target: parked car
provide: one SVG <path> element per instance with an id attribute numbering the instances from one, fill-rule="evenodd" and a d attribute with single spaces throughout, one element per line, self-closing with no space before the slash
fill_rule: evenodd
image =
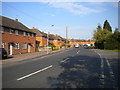
<path id="1" fill-rule="evenodd" d="M 6 50 L 4 48 L 0 48 L 0 59 L 6 59 L 8 56 Z"/>
<path id="2" fill-rule="evenodd" d="M 79 44 L 75 44 L 75 48 L 79 48 Z"/>
<path id="3" fill-rule="evenodd" d="M 90 46 L 87 45 L 82 46 L 86 49 Z"/>

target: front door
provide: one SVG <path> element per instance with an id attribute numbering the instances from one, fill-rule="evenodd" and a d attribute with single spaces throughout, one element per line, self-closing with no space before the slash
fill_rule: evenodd
<path id="1" fill-rule="evenodd" d="M 13 50 L 12 52 L 13 47 L 11 42 L 10 44 L 9 42 L 8 47 L 8 51 L 9 55 L 12 55 L 13 53 L 12 54 Z"/>
<path id="2" fill-rule="evenodd" d="M 28 52 L 30 52 L 30 47 L 31 47 L 28 43 Z"/>

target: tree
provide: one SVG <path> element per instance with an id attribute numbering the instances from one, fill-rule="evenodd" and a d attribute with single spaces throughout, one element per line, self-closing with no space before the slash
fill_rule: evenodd
<path id="1" fill-rule="evenodd" d="M 112 29 L 108 21 L 106 20 L 105 20 L 103 28 L 104 30 L 108 30 L 108 31 L 112 32 Z"/>
<path id="2" fill-rule="evenodd" d="M 99 24 L 97 28 L 94 32 L 93 37 L 95 40 L 95 46 L 100 49 L 107 49 L 114 50 L 119 49 L 120 51 L 120 33 L 117 27 L 115 30 L 113 34 L 112 31 L 112 30 L 110 25 L 107 20 L 104 22 L 104 25 L 103 30 Z"/>
<path id="3" fill-rule="evenodd" d="M 119 33 L 118 29 L 115 29 L 114 33 L 108 38 L 106 39 L 106 43 L 104 45 L 106 50 L 107 49 L 116 50 L 116 49 L 120 50 L 120 31 Z"/>
<path id="4" fill-rule="evenodd" d="M 102 29 L 101 25 L 98 25 L 97 30 L 102 30 Z"/>
<path id="5" fill-rule="evenodd" d="M 114 34 L 120 33 L 119 32 L 118 28 L 115 28 Z"/>
<path id="6" fill-rule="evenodd" d="M 98 24 L 97 30 L 94 31 L 94 36 L 93 34 L 95 41 L 96 39 L 95 45 L 97 48 L 104 49 L 104 44 L 106 40 L 106 39 L 113 33 L 107 30 L 102 30 L 101 27 L 100 29 Z"/>

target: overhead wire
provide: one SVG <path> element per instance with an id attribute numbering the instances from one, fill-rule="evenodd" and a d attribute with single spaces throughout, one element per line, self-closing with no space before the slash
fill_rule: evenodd
<path id="1" fill-rule="evenodd" d="M 1 3 L 3 4 L 17 11 L 17 12 L 21 12 L 21 14 L 23 14 L 27 16 L 28 17 L 30 17 L 30 19 L 33 19 L 38 22 L 42 22 L 43 21 L 39 18 L 37 18 L 27 13 L 23 12 L 23 11 L 16 8 L 6 3 Z"/>

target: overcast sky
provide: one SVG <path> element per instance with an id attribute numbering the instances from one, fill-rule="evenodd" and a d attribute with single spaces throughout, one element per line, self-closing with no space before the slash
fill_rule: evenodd
<path id="1" fill-rule="evenodd" d="M 112 27 L 113 31 L 117 26 L 118 28 L 118 5 L 117 1 L 119 0 L 109 0 L 112 2 L 108 2 L 108 0 L 100 0 L 101 2 L 76 2 L 81 0 L 68 0 L 72 2 L 61 2 L 61 0 L 57 1 L 59 2 L 52 2 L 49 0 L 47 1 L 49 2 L 45 2 L 42 0 L 39 3 L 38 0 L 34 0 L 38 2 L 2 2 L 2 16 L 4 16 L 8 17 L 12 19 L 18 18 L 20 22 L 30 28 L 35 27 L 36 27 L 42 31 L 60 35 L 64 37 L 65 37 L 66 33 L 65 35 L 66 25 L 68 28 L 68 34 L 69 38 L 87 39 L 92 38 L 93 30 L 95 30 L 98 24 L 99 24 L 102 26 L 105 20 L 107 19 Z M 96 1 L 94 0 L 87 0 L 90 1 Z M 54 25 L 52 28 L 51 25 Z M 107 1 L 106 2 L 102 2 L 103 1 Z"/>

